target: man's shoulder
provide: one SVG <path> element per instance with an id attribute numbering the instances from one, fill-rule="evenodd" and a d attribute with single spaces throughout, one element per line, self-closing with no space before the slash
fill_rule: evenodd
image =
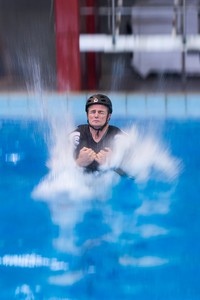
<path id="1" fill-rule="evenodd" d="M 115 134 L 119 134 L 124 132 L 119 128 L 118 127 L 113 125 L 109 125 L 109 129 L 110 133 Z"/>
<path id="2" fill-rule="evenodd" d="M 80 132 L 84 132 L 88 130 L 88 125 L 86 124 L 81 124 L 79 125 L 74 129 L 72 133 L 77 132 L 82 133 Z"/>
<path id="3" fill-rule="evenodd" d="M 82 125 L 78 125 L 76 130 L 80 131 L 84 131 L 88 130 L 88 125 L 86 124 L 80 124 Z"/>
<path id="4" fill-rule="evenodd" d="M 76 148 L 79 143 L 80 143 L 80 139 L 86 136 L 87 136 L 88 129 L 88 125 L 86 124 L 80 124 L 82 125 L 78 125 L 71 133 L 70 132 L 69 139 Z"/>

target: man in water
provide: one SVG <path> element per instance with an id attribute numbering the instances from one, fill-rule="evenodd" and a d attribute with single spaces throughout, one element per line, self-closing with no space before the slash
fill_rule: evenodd
<path id="1" fill-rule="evenodd" d="M 88 124 L 83 125 L 79 125 L 76 130 L 72 133 L 73 143 L 75 147 L 74 154 L 76 163 L 80 167 L 84 168 L 85 171 L 89 172 L 93 172 L 98 171 L 100 167 L 108 163 L 111 158 L 111 154 L 113 150 L 113 145 L 114 139 L 118 136 L 123 133 L 118 127 L 113 126 L 109 124 L 112 112 L 112 103 L 110 99 L 106 95 L 100 94 L 94 94 L 87 100 L 86 104 L 85 109 L 87 116 L 87 120 Z"/>

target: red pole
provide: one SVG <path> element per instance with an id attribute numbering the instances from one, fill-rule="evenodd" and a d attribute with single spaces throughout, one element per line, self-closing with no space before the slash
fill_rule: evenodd
<path id="1" fill-rule="evenodd" d="M 79 38 L 79 7 L 78 0 L 55 0 L 55 6 L 56 48 L 57 79 L 57 85 L 58 91 L 79 91 L 81 86 L 80 61 Z"/>
<path id="2" fill-rule="evenodd" d="M 87 63 L 88 75 L 87 88 L 91 90 L 96 89 L 96 56 L 95 52 L 88 52 L 86 55 Z M 93 14 L 87 16 L 86 21 L 86 29 L 87 33 L 91 34 L 96 32 L 95 27 L 95 11 L 94 11 L 93 10 Z M 87 0 L 86 5 L 88 6 L 86 7 L 91 7 L 95 10 L 95 6 L 94 0 Z"/>

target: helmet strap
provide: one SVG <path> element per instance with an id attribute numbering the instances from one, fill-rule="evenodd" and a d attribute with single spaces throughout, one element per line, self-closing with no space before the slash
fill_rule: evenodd
<path id="1" fill-rule="evenodd" d="M 97 135 L 99 135 L 99 132 L 103 130 L 108 123 L 108 121 L 106 121 L 104 125 L 99 128 L 96 128 L 93 126 L 88 122 L 89 127 L 90 127 L 96 131 L 97 131 Z"/>

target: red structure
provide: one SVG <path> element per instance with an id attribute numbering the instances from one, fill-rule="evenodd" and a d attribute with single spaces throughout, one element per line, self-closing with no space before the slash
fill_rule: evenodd
<path id="1" fill-rule="evenodd" d="M 86 55 L 86 62 L 88 70 L 87 87 L 90 90 L 92 90 L 96 88 L 96 80 L 97 82 L 96 73 L 96 56 L 95 52 L 88 52 Z M 93 13 L 87 16 L 86 21 L 86 30 L 88 34 L 91 34 L 96 32 L 96 23 L 95 12 L 94 10 Z M 95 10 L 95 1 L 93 0 L 87 0 L 86 3 L 87 7 L 91 7 Z"/>
<path id="2" fill-rule="evenodd" d="M 58 91 L 79 91 L 81 87 L 80 62 L 79 37 L 79 7 L 78 0 L 55 0 L 55 12 L 56 34 L 56 52 L 57 74 L 57 83 Z"/>

